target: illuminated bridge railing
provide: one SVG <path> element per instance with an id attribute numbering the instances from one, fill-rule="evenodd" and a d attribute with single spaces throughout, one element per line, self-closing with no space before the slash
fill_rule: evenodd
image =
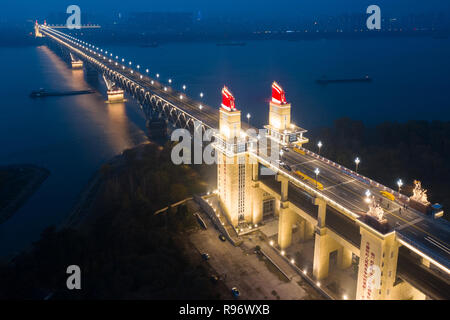
<path id="1" fill-rule="evenodd" d="M 186 103 L 175 101 L 175 97 L 179 96 L 181 93 L 171 88 L 168 92 L 159 94 L 154 92 L 157 90 L 161 91 L 163 85 L 147 76 L 142 75 L 137 71 L 132 70 L 128 67 L 115 61 L 109 57 L 86 47 L 81 44 L 78 39 L 56 30 L 44 26 L 40 26 L 41 32 L 56 41 L 65 46 L 70 50 L 76 53 L 77 55 L 98 66 L 105 71 L 105 70 L 124 79 L 134 87 L 144 92 L 144 95 L 150 94 L 157 97 L 163 104 L 168 105 L 179 112 L 184 114 L 191 119 L 193 123 L 198 122 L 206 129 L 213 129 L 218 123 L 217 115 L 213 112 L 211 107 L 204 105 L 201 113 L 192 113 L 193 109 L 193 100 L 186 97 Z M 152 85 L 144 82 L 151 79 Z M 190 109 L 188 106 L 187 102 L 191 102 Z"/>
<path id="2" fill-rule="evenodd" d="M 338 169 L 343 173 L 347 174 L 349 176 L 369 185 L 381 188 L 386 191 L 394 195 L 399 199 L 406 201 L 410 200 L 407 196 L 400 193 L 390 188 L 385 186 L 382 184 L 360 174 L 352 170 L 330 160 L 311 151 L 303 147 L 297 147 L 307 154 L 317 159 Z"/>
<path id="3" fill-rule="evenodd" d="M 414 241 L 410 238 L 406 236 L 400 231 L 396 230 L 396 236 L 400 243 L 401 243 L 406 247 L 410 249 L 414 252 L 420 256 L 431 260 L 431 262 L 448 273 L 450 273 L 450 261 L 444 257 L 435 254 L 435 251 L 430 250 L 425 246 L 419 242 Z M 425 257 L 424 255 L 425 252 Z"/>

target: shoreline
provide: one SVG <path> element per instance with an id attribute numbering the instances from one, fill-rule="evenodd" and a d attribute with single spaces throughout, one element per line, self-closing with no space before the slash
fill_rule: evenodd
<path id="1" fill-rule="evenodd" d="M 136 150 L 150 144 L 158 145 L 152 141 L 147 141 L 128 149 L 122 151 L 122 153 L 115 156 L 102 164 L 92 176 L 88 182 L 87 185 L 82 188 L 74 205 L 66 217 L 57 227 L 58 231 L 65 228 L 72 228 L 76 229 L 82 226 L 86 219 L 92 218 L 92 211 L 91 213 L 92 206 L 104 181 L 104 176 L 102 172 L 106 166 L 117 167 L 123 163 L 123 155 L 126 150 Z"/>

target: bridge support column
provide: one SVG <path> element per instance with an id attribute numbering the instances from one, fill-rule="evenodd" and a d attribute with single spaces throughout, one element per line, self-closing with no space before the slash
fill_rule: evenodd
<path id="1" fill-rule="evenodd" d="M 263 191 L 259 188 L 259 184 L 258 183 L 254 183 L 252 187 L 252 220 L 253 224 L 260 224 L 263 219 Z"/>
<path id="2" fill-rule="evenodd" d="M 424 267 L 430 268 L 430 260 L 426 259 L 422 257 L 421 259 L 422 265 L 426 266 Z"/>
<path id="3" fill-rule="evenodd" d="M 318 214 L 317 225 L 320 229 L 321 228 L 325 227 L 326 217 L 326 203 L 323 199 L 315 198 L 314 204 L 318 206 Z"/>
<path id="4" fill-rule="evenodd" d="M 376 300 L 393 299 L 398 293 L 393 290 L 401 287 L 394 288 L 394 284 L 396 277 L 398 253 L 399 245 L 396 240 L 393 232 L 387 234 L 383 234 L 357 220 L 360 225 L 361 240 L 360 251 L 359 269 L 358 274 L 356 300 Z"/>
<path id="5" fill-rule="evenodd" d="M 334 251 L 334 246 L 330 246 L 334 243 L 327 233 L 327 228 L 318 228 L 317 226 L 315 233 L 314 257 L 313 264 L 313 275 L 317 280 L 321 280 L 328 277 L 329 265 L 329 257 L 331 252 Z"/>
<path id="6" fill-rule="evenodd" d="M 121 103 L 125 101 L 124 96 L 124 91 L 121 89 L 116 89 L 112 90 L 108 90 L 107 93 L 108 99 L 108 103 Z"/>
<path id="7" fill-rule="evenodd" d="M 289 208 L 288 202 L 281 202 L 279 215 L 278 228 L 278 244 L 281 250 L 285 249 L 291 245 L 292 241 L 292 229 L 295 218 L 294 214 Z"/>
<path id="8" fill-rule="evenodd" d="M 315 231 L 315 225 L 305 220 L 304 235 L 304 240 L 307 241 L 313 239 Z"/>
<path id="9" fill-rule="evenodd" d="M 79 60 L 73 60 L 72 59 L 71 64 L 72 69 L 83 69 L 83 61 Z"/>
<path id="10" fill-rule="evenodd" d="M 350 267 L 352 263 L 352 252 L 348 249 L 344 247 L 342 247 L 342 248 L 338 250 L 338 262 L 339 268 L 344 269 L 346 269 Z"/>
<path id="11" fill-rule="evenodd" d="M 281 182 L 281 202 L 284 202 L 288 200 L 288 185 L 289 181 L 287 177 L 283 176 L 278 174 L 276 177 L 277 181 L 280 182 Z"/>

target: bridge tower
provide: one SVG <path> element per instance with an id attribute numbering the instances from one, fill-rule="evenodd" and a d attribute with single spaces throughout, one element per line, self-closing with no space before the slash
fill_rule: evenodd
<path id="1" fill-rule="evenodd" d="M 272 97 L 270 102 L 269 121 L 269 125 L 264 126 L 267 130 L 268 135 L 283 145 L 295 144 L 301 146 L 309 141 L 307 138 L 303 137 L 303 135 L 307 130 L 300 128 L 291 122 L 291 104 L 287 102 L 284 89 L 276 82 L 273 82 L 272 87 Z"/>
<path id="2" fill-rule="evenodd" d="M 245 135 L 241 131 L 241 112 L 236 109 L 234 97 L 227 87 L 224 87 L 222 91 L 222 103 L 220 109 L 219 131 L 217 148 L 218 154 L 218 192 L 221 205 L 227 215 L 229 220 L 234 227 L 252 222 L 251 197 L 251 180 L 253 172 L 252 164 L 250 164 Z"/>
<path id="3" fill-rule="evenodd" d="M 356 299 L 359 300 L 403 300 L 408 299 L 421 300 L 425 299 L 425 295 L 421 292 L 405 282 L 396 283 L 397 266 L 399 251 L 401 244 L 397 241 L 395 231 L 383 228 L 383 225 L 387 226 L 387 221 L 384 217 L 383 210 L 380 206 L 377 220 L 377 213 L 370 215 L 374 210 L 370 207 L 368 214 L 359 218 L 356 220 L 360 227 L 361 240 Z"/>
<path id="4" fill-rule="evenodd" d="M 45 36 L 41 33 L 39 25 L 37 20 L 36 19 L 34 28 L 35 32 L 35 37 L 37 38 L 41 38 Z"/>

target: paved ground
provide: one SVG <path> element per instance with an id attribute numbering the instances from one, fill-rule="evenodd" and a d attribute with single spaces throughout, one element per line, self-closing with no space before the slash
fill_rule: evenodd
<path id="1" fill-rule="evenodd" d="M 200 253 L 206 252 L 210 255 L 210 259 L 206 262 L 212 267 L 223 280 L 225 284 L 228 288 L 237 287 L 241 293 L 241 299 L 256 299 L 269 300 L 267 299 L 296 300 L 323 299 L 314 289 L 297 275 L 293 277 L 290 281 L 264 257 L 253 252 L 258 240 L 255 235 L 247 235 L 241 247 L 235 247 L 227 241 L 223 242 L 218 238 L 219 234 L 205 214 L 201 214 L 208 226 L 208 230 L 202 230 L 190 236 L 190 241 Z"/>

